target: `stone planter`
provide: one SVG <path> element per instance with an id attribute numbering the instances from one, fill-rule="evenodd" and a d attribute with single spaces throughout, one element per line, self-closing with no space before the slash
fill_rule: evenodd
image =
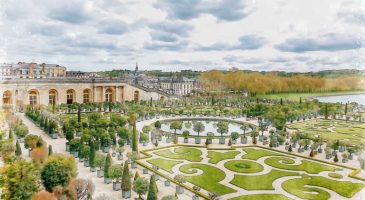
<path id="1" fill-rule="evenodd" d="M 171 143 L 171 138 L 166 138 L 166 143 Z"/>
<path id="2" fill-rule="evenodd" d="M 58 134 L 57 133 L 53 133 L 52 135 L 51 133 L 51 138 L 53 139 L 57 139 L 58 138 Z"/>
<path id="3" fill-rule="evenodd" d="M 342 163 L 346 163 L 348 160 L 343 158 L 342 161 Z"/>
<path id="4" fill-rule="evenodd" d="M 158 136 L 157 139 L 158 141 L 162 141 L 162 136 Z"/>
<path id="5" fill-rule="evenodd" d="M 155 174 L 154 177 L 155 177 L 155 181 L 158 181 L 160 178 L 161 177 L 157 174 Z"/>
<path id="6" fill-rule="evenodd" d="M 200 144 L 201 142 L 201 138 L 197 138 L 199 137 L 195 138 L 195 144 Z"/>
<path id="7" fill-rule="evenodd" d="M 126 191 L 122 190 L 122 198 L 127 199 L 131 198 L 131 191 L 129 190 L 130 191 Z"/>
<path id="8" fill-rule="evenodd" d="M 241 137 L 241 144 L 247 144 L 247 137 Z"/>
<path id="9" fill-rule="evenodd" d="M 111 180 L 113 179 L 109 178 L 104 177 L 104 183 L 109 184 L 113 181 Z"/>
<path id="10" fill-rule="evenodd" d="M 116 153 L 114 151 L 112 154 L 112 157 L 116 157 Z"/>
<path id="11" fill-rule="evenodd" d="M 335 150 L 333 151 L 332 152 L 332 156 L 335 156 L 337 153 L 337 151 Z"/>
<path id="12" fill-rule="evenodd" d="M 265 136 L 259 135 L 259 141 L 262 142 L 264 137 Z"/>
<path id="13" fill-rule="evenodd" d="M 212 144 L 212 139 L 207 139 L 207 143 L 210 144 Z"/>
<path id="14" fill-rule="evenodd" d="M 25 140 L 24 137 L 21 137 L 19 140 L 20 143 L 24 143 Z"/>
<path id="15" fill-rule="evenodd" d="M 323 151 L 322 147 L 321 149 L 320 147 L 318 150 L 318 153 L 322 153 Z"/>
<path id="16" fill-rule="evenodd" d="M 98 170 L 97 171 L 97 177 L 99 178 L 104 177 L 104 171 L 100 169 Z"/>
<path id="17" fill-rule="evenodd" d="M 78 158 L 79 154 L 80 153 L 76 151 L 76 152 L 73 153 L 74 158 Z"/>
<path id="18" fill-rule="evenodd" d="M 167 180 L 165 181 L 164 182 L 164 186 L 169 187 L 170 186 L 170 182 L 171 181 Z"/>
<path id="19" fill-rule="evenodd" d="M 90 167 L 90 172 L 95 172 L 96 171 L 96 167 Z"/>
<path id="20" fill-rule="evenodd" d="M 219 138 L 219 144 L 225 144 L 225 138 Z"/>
<path id="21" fill-rule="evenodd" d="M 192 200 L 199 200 L 199 196 L 195 195 L 193 195 L 192 198 Z"/>
<path id="22" fill-rule="evenodd" d="M 178 185 L 176 187 L 176 193 L 179 194 L 183 194 L 184 192 L 184 188 Z"/>
<path id="23" fill-rule="evenodd" d="M 148 169 L 144 168 L 143 170 L 143 174 L 148 174 Z"/>
<path id="24" fill-rule="evenodd" d="M 143 146 L 147 146 L 148 144 L 148 142 L 143 142 Z"/>
<path id="25" fill-rule="evenodd" d="M 69 152 L 70 151 L 70 147 L 69 144 L 66 144 L 66 151 Z"/>
<path id="26" fill-rule="evenodd" d="M 84 162 L 85 159 L 83 158 L 79 158 L 79 162 Z"/>
<path id="27" fill-rule="evenodd" d="M 90 161 L 86 160 L 84 162 L 84 167 L 89 167 L 89 162 Z"/>
<path id="28" fill-rule="evenodd" d="M 113 182 L 113 189 L 114 191 L 118 191 L 121 190 L 121 182 Z"/>
<path id="29" fill-rule="evenodd" d="M 104 153 L 108 153 L 110 148 L 111 147 L 104 147 L 103 150 Z"/>
<path id="30" fill-rule="evenodd" d="M 348 158 L 350 160 L 354 159 L 353 158 L 353 155 L 351 153 Z"/>
<path id="31" fill-rule="evenodd" d="M 30 148 L 28 151 L 28 155 L 30 158 L 32 154 L 32 150 Z"/>
<path id="32" fill-rule="evenodd" d="M 121 154 L 119 154 L 117 158 L 119 160 L 123 160 L 123 155 Z"/>
<path id="33" fill-rule="evenodd" d="M 137 167 L 137 163 L 136 162 L 132 162 L 131 167 L 132 169 L 136 169 Z"/>
<path id="34" fill-rule="evenodd" d="M 236 144 L 237 142 L 237 140 L 232 140 L 232 144 Z"/>
<path id="35" fill-rule="evenodd" d="M 331 159 L 332 158 L 332 154 L 326 154 L 326 159 Z"/>
<path id="36" fill-rule="evenodd" d="M 188 140 L 188 138 L 184 138 L 184 143 L 188 143 L 189 138 Z"/>

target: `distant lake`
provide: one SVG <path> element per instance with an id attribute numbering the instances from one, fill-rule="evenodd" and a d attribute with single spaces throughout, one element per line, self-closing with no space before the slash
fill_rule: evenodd
<path id="1" fill-rule="evenodd" d="M 337 103 L 356 102 L 360 104 L 365 105 L 365 94 L 355 94 L 351 95 L 346 95 L 332 96 L 328 96 L 312 97 L 314 98 L 321 102 L 336 103 Z"/>

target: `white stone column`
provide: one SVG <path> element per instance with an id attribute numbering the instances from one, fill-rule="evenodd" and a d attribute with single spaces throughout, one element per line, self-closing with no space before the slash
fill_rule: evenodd
<path id="1" fill-rule="evenodd" d="M 115 86 L 115 101 L 118 102 L 119 102 L 119 86 Z"/>
<path id="2" fill-rule="evenodd" d="M 93 89 L 93 95 L 92 93 L 93 98 L 92 102 L 97 102 L 96 96 L 97 98 L 96 93 L 96 87 L 94 84 Z"/>

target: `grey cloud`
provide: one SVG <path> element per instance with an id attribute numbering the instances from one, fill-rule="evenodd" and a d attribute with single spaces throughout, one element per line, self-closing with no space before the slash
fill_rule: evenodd
<path id="1" fill-rule="evenodd" d="M 208 46 L 200 46 L 196 48 L 196 50 L 203 51 L 216 51 L 235 50 L 253 50 L 261 48 L 265 44 L 265 40 L 264 38 L 253 35 L 246 35 L 239 38 L 238 44 L 235 44 L 235 45 L 218 42 Z"/>
<path id="2" fill-rule="evenodd" d="M 178 41 L 179 38 L 174 34 L 169 33 L 165 32 L 152 31 L 151 34 L 150 34 L 153 40 L 161 41 L 166 42 L 174 42 Z"/>
<path id="3" fill-rule="evenodd" d="M 48 9 L 48 17 L 52 19 L 68 23 L 76 24 L 80 24 L 83 23 L 92 18 L 92 16 L 89 10 L 88 11 L 84 1 L 56 1 L 54 2 L 52 1 L 50 8 L 45 8 Z M 48 4 L 50 4 L 49 1 Z"/>
<path id="4" fill-rule="evenodd" d="M 162 0 L 155 4 L 155 8 L 161 9 L 166 11 L 169 17 L 174 19 L 189 20 L 198 17 L 203 14 L 209 14 L 215 16 L 218 20 L 225 21 L 236 21 L 241 19 L 247 16 L 249 12 L 248 12 L 245 4 L 240 0 L 222 0 L 214 1 L 192 0 L 182 0 L 178 1 L 170 0 Z"/>
<path id="5" fill-rule="evenodd" d="M 361 48 L 361 44 L 359 39 L 354 36 L 350 36 L 335 34 L 327 34 L 317 37 L 313 38 L 307 37 L 309 38 L 289 38 L 284 42 L 280 44 L 275 45 L 275 48 L 283 52 L 297 52 L 320 51 L 337 51 Z"/>
<path id="6" fill-rule="evenodd" d="M 269 60 L 272 62 L 279 63 L 284 63 L 289 61 L 289 59 L 288 58 L 280 57 L 276 57 Z"/>
<path id="7" fill-rule="evenodd" d="M 239 56 L 241 57 L 229 55 L 223 58 L 223 60 L 230 63 L 234 63 L 249 64 L 258 64 L 263 63 L 263 60 L 259 58 L 247 57 Z"/>
<path id="8" fill-rule="evenodd" d="M 149 27 L 154 30 L 168 33 L 175 34 L 182 37 L 187 37 L 189 34 L 189 30 L 190 32 L 193 28 L 193 26 L 186 23 L 179 22 L 173 21 L 175 22 L 170 22 L 163 22 L 155 23 L 151 23 Z"/>
<path id="9" fill-rule="evenodd" d="M 337 16 L 341 19 L 347 23 L 357 24 L 360 25 L 364 26 L 365 24 L 365 10 L 357 10 L 355 11 L 347 11 L 339 12 Z"/>
<path id="10" fill-rule="evenodd" d="M 100 22 L 99 27 L 99 33 L 104 33 L 112 35 L 120 35 L 125 33 L 129 31 L 129 25 L 126 23 L 122 21 L 118 20 L 104 20 Z"/>
<path id="11" fill-rule="evenodd" d="M 35 34 L 46 36 L 59 36 L 64 34 L 63 27 L 57 25 L 43 24 L 33 24 L 29 26 L 27 28 L 30 33 Z"/>
<path id="12" fill-rule="evenodd" d="M 177 43 L 155 42 L 149 42 L 144 44 L 144 48 L 148 50 L 155 50 L 172 51 L 176 51 L 181 50 L 187 46 L 188 44 L 189 43 L 185 41 L 181 41 Z"/>

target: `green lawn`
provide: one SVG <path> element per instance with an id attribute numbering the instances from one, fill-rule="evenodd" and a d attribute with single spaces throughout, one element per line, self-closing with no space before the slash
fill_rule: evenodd
<path id="1" fill-rule="evenodd" d="M 309 186 L 314 186 L 326 188 L 333 191 L 342 196 L 347 198 L 351 198 L 353 196 L 362 189 L 365 185 L 363 184 L 353 183 L 349 181 L 345 181 L 333 180 L 319 176 L 312 176 L 304 175 L 300 178 L 291 179 L 286 181 L 282 184 L 283 189 L 292 194 L 300 198 L 307 199 L 330 199 L 330 194 L 322 189 L 316 188 L 306 187 Z"/>
<path id="2" fill-rule="evenodd" d="M 226 174 L 221 170 L 215 167 L 209 165 L 197 163 L 193 163 L 191 164 L 187 164 L 180 167 L 180 171 L 187 174 L 192 174 L 197 173 L 197 169 L 203 170 L 203 174 L 195 176 L 184 176 L 186 180 L 193 184 L 198 186 L 206 190 L 214 193 L 218 195 L 222 195 L 230 193 L 236 192 L 235 190 L 231 188 L 219 183 L 219 181 L 221 181 L 225 178 Z"/>
<path id="3" fill-rule="evenodd" d="M 176 161 L 168 160 L 160 158 L 156 158 L 156 159 L 147 160 L 147 162 L 153 165 L 155 165 L 164 170 L 170 173 L 173 173 L 172 168 L 176 165 L 182 163 L 182 161 Z"/>
<path id="4" fill-rule="evenodd" d="M 208 156 L 206 157 L 210 158 L 209 161 L 209 163 L 216 164 L 223 160 L 232 159 L 240 153 L 239 151 L 235 151 L 221 152 L 212 151 L 208 151 Z"/>
<path id="5" fill-rule="evenodd" d="M 229 183 L 231 183 L 246 190 L 274 190 L 273 186 L 272 185 L 273 181 L 274 181 L 279 178 L 289 176 L 297 176 L 300 174 L 295 172 L 289 172 L 276 170 L 272 170 L 267 174 L 260 175 L 256 176 L 238 175 L 235 174 L 233 180 Z"/>
<path id="6" fill-rule="evenodd" d="M 264 170 L 264 167 L 260 164 L 256 162 L 244 160 L 231 160 L 233 161 L 229 161 L 224 164 L 224 167 L 234 172 L 243 173 L 255 173 L 260 172 Z"/>
<path id="7" fill-rule="evenodd" d="M 177 147 L 179 148 L 171 149 L 167 149 L 159 151 L 154 152 L 154 154 L 161 156 L 166 158 L 175 159 L 185 160 L 193 162 L 199 162 L 203 159 L 201 157 L 202 153 L 199 149 L 195 148 L 185 147 Z"/>
<path id="8" fill-rule="evenodd" d="M 243 152 L 244 151 L 248 154 L 243 155 L 242 158 L 244 159 L 257 160 L 262 157 L 269 156 L 285 156 L 285 154 L 282 154 L 266 150 L 262 149 L 248 148 L 243 148 Z"/>
<path id="9" fill-rule="evenodd" d="M 358 144 L 360 140 L 359 139 L 365 140 L 365 123 L 357 122 L 348 122 L 341 120 L 333 120 L 315 119 L 299 122 L 292 124 L 286 126 L 291 129 L 296 129 L 305 133 L 309 134 L 310 137 L 314 137 L 315 135 L 320 134 L 323 139 L 328 141 L 343 140 L 350 140 L 346 143 L 353 144 Z M 330 127 L 332 127 L 332 131 L 329 130 Z"/>
<path id="10" fill-rule="evenodd" d="M 297 165 L 292 165 L 296 162 L 294 160 L 290 158 L 280 157 L 272 157 L 265 159 L 265 161 L 264 161 L 266 164 L 276 168 L 289 170 L 298 171 L 304 171 L 311 174 L 317 174 L 323 171 L 332 171 L 341 170 L 341 169 L 322 164 L 317 163 L 306 160 L 301 160 L 301 164 Z"/>
<path id="11" fill-rule="evenodd" d="M 289 200 L 291 199 L 283 195 L 279 194 L 255 194 L 251 195 L 245 195 L 229 199 L 232 200 Z"/>

